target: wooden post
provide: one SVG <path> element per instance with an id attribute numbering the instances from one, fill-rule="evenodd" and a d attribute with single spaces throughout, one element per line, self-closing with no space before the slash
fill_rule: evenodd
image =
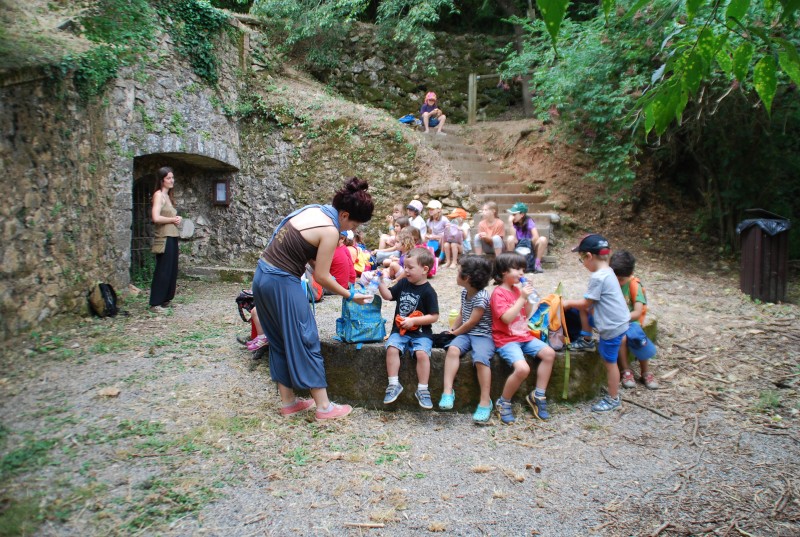
<path id="1" fill-rule="evenodd" d="M 468 124 L 473 126 L 476 122 L 477 110 L 477 75 L 474 73 L 470 73 L 468 81 Z"/>

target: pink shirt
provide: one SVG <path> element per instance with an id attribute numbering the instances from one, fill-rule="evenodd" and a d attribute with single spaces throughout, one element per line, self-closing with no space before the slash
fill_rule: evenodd
<path id="1" fill-rule="evenodd" d="M 505 230 L 505 226 L 502 220 L 496 218 L 493 224 L 488 224 L 486 220 L 481 220 L 478 227 L 479 231 L 486 234 L 486 238 L 490 238 L 494 236 L 499 236 L 503 238 Z"/>
<path id="2" fill-rule="evenodd" d="M 520 291 L 515 287 L 510 291 L 498 285 L 494 290 L 491 296 L 492 328 L 492 336 L 496 347 L 499 348 L 511 342 L 525 343 L 534 339 L 528 327 L 528 320 L 526 316 L 524 306 L 516 317 L 509 325 L 501 320 L 502 315 L 515 303 L 520 295 Z"/>

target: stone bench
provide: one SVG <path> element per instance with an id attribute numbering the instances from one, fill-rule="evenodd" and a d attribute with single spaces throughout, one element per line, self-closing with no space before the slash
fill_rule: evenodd
<path id="1" fill-rule="evenodd" d="M 382 344 L 365 344 L 360 350 L 354 345 L 331 340 L 322 340 L 321 346 L 326 368 L 329 395 L 332 400 L 372 409 L 398 409 L 420 410 L 419 405 L 413 395 L 417 385 L 416 370 L 416 359 L 405 355 L 401 360 L 400 382 L 405 389 L 396 402 L 391 405 L 382 405 L 387 381 L 385 356 L 386 350 Z M 568 391 L 566 399 L 562 397 L 565 368 L 565 352 L 557 353 L 547 392 L 549 400 L 575 402 L 587 400 L 597 396 L 601 387 L 607 385 L 605 367 L 597 352 L 570 352 L 570 366 Z M 469 355 L 461 358 L 461 363 L 454 384 L 456 395 L 454 411 L 473 412 L 479 398 L 479 388 L 476 375 Z M 430 391 L 436 409 L 442 390 L 445 350 L 433 349 L 431 360 Z M 511 368 L 496 354 L 491 361 L 492 377 L 491 396 L 493 400 L 499 397 L 506 379 L 511 372 Z M 535 376 L 538 360 L 526 356 L 532 372 L 517 392 L 514 401 L 523 402 L 524 396 L 535 388 Z M 653 320 L 644 329 L 651 339 L 655 340 L 656 324 Z"/>

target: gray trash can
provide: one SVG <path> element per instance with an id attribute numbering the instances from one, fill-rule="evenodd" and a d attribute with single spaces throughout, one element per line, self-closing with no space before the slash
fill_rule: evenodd
<path id="1" fill-rule="evenodd" d="M 736 232 L 740 236 L 741 254 L 740 289 L 753 298 L 766 302 L 780 302 L 786 300 L 787 290 L 789 241 L 788 234 L 791 225 L 790 220 L 757 208 L 747 212 L 755 212 L 764 217 L 745 220 L 737 225 Z"/>

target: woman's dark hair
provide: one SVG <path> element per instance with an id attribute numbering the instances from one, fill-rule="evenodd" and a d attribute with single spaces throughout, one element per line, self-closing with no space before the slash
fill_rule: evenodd
<path id="1" fill-rule="evenodd" d="M 522 230 L 526 230 L 527 226 L 527 221 L 532 219 L 531 218 L 531 217 L 526 214 L 519 222 L 514 222 L 513 225 L 516 229 Z"/>
<path id="2" fill-rule="evenodd" d="M 175 173 L 171 167 L 162 167 L 157 170 L 156 174 L 156 178 L 155 187 L 153 193 L 160 191 L 162 187 L 162 183 L 165 177 L 170 173 Z M 173 207 L 175 206 L 173 194 L 173 189 L 168 190 L 168 196 Z"/>
<path id="3" fill-rule="evenodd" d="M 496 284 L 502 283 L 503 275 L 512 269 L 527 269 L 527 262 L 525 257 L 515 252 L 504 252 L 497 256 L 495 260 L 493 276 Z"/>
<path id="4" fill-rule="evenodd" d="M 369 221 L 372 217 L 374 209 L 374 205 L 371 195 L 367 193 L 368 183 L 355 177 L 352 177 L 346 181 L 342 188 L 335 193 L 331 204 L 339 211 L 348 211 L 350 219 L 363 223 Z"/>
<path id="5" fill-rule="evenodd" d="M 635 267 L 635 258 L 629 251 L 622 250 L 612 254 L 609 263 L 610 268 L 614 271 L 615 275 L 619 277 L 628 277 L 633 274 Z"/>
<path id="6" fill-rule="evenodd" d="M 487 259 L 482 256 L 476 255 L 469 255 L 462 258 L 460 272 L 463 278 L 467 280 L 471 286 L 478 290 L 484 289 L 488 284 L 491 278 L 493 269 L 492 265 Z"/>

